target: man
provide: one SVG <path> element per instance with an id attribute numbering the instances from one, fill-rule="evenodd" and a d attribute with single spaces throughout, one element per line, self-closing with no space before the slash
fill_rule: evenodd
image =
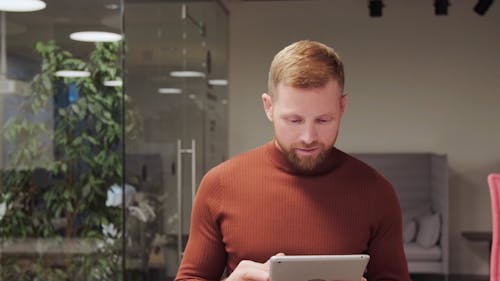
<path id="1" fill-rule="evenodd" d="M 401 212 L 394 190 L 390 184 L 373 169 L 334 147 L 342 117 L 347 106 L 347 96 L 343 94 L 344 82 L 343 65 L 334 50 L 318 42 L 304 40 L 289 45 L 275 56 L 270 68 L 267 94 L 261 95 L 265 111 L 274 128 L 274 140 L 260 147 L 224 162 L 207 173 L 200 186 L 193 207 L 190 237 L 176 279 L 219 280 L 226 269 L 228 281 L 250 280 L 267 281 L 269 268 L 267 260 L 277 253 L 292 255 L 369 254 L 371 258 L 365 276 L 369 280 L 409 280 L 405 256 L 403 250 Z"/>

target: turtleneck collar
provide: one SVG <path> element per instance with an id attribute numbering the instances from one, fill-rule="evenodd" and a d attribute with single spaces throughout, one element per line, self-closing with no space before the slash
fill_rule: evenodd
<path id="1" fill-rule="evenodd" d="M 297 168 L 291 163 L 286 156 L 277 146 L 274 139 L 264 145 L 266 153 L 275 166 L 286 173 L 303 176 L 313 176 L 325 174 L 331 171 L 336 167 L 340 165 L 344 158 L 344 154 L 340 151 L 334 147 L 329 155 L 325 159 L 318 167 L 311 171 L 304 171 Z"/>

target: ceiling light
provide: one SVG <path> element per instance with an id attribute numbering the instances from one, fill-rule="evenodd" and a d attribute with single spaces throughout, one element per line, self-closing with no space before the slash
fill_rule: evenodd
<path id="1" fill-rule="evenodd" d="M 13 12 L 28 12 L 41 10 L 45 8 L 46 7 L 46 3 L 40 0 L 0 0 L 0 11 Z"/>
<path id="2" fill-rule="evenodd" d="M 122 39 L 122 35 L 116 33 L 99 31 L 83 31 L 79 32 L 75 32 L 70 34 L 70 38 L 73 40 L 87 42 L 114 42 L 119 41 Z"/>
<path id="3" fill-rule="evenodd" d="M 212 79 L 208 81 L 208 84 L 214 86 L 226 86 L 228 85 L 228 81 L 224 79 Z"/>
<path id="4" fill-rule="evenodd" d="M 182 92 L 182 90 L 177 88 L 159 88 L 158 91 L 158 93 L 163 94 L 181 94 Z"/>
<path id="5" fill-rule="evenodd" d="M 382 15 L 382 10 L 384 6 L 382 0 L 370 0 L 369 3 L 369 9 L 370 17 L 381 17 Z"/>
<path id="6" fill-rule="evenodd" d="M 447 15 L 448 13 L 448 6 L 450 6 L 450 4 L 448 0 L 435 0 L 434 3 L 435 11 L 435 15 Z"/>
<path id="7" fill-rule="evenodd" d="M 112 80 L 104 81 L 103 84 L 104 86 L 113 87 L 122 87 L 123 83 L 121 79 L 116 79 L 118 80 Z"/>
<path id="8" fill-rule="evenodd" d="M 187 78 L 194 77 L 205 77 L 205 75 L 203 72 L 195 71 L 172 71 L 171 73 L 170 71 L 170 76 L 175 77 L 189 77 Z"/>
<path id="9" fill-rule="evenodd" d="M 481 16 L 485 14 L 490 7 L 493 2 L 493 0 L 479 0 L 475 6 L 474 5 L 474 10 L 477 14 L 481 15 Z"/>
<path id="10" fill-rule="evenodd" d="M 60 77 L 73 78 L 88 77 L 90 76 L 90 72 L 88 71 L 70 70 L 62 70 L 55 72 L 55 76 Z"/>

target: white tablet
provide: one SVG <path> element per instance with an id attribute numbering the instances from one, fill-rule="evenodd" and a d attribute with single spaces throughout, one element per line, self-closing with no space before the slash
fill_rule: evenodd
<path id="1" fill-rule="evenodd" d="M 356 281 L 360 281 L 365 271 L 366 266 L 369 260 L 369 256 L 364 254 L 357 255 L 314 255 L 292 256 L 273 256 L 270 260 L 270 281 Z"/>

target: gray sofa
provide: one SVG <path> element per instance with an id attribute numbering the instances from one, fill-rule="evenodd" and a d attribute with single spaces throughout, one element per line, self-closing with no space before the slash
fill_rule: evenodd
<path id="1" fill-rule="evenodd" d="M 373 167 L 388 179 L 393 185 L 399 198 L 403 216 L 403 234 L 405 242 L 404 247 L 410 273 L 420 273 L 447 274 L 449 270 L 449 237 L 448 232 L 449 218 L 448 195 L 449 191 L 448 176 L 448 167 L 446 155 L 439 155 L 431 153 L 354 153 L 352 155 Z"/>

